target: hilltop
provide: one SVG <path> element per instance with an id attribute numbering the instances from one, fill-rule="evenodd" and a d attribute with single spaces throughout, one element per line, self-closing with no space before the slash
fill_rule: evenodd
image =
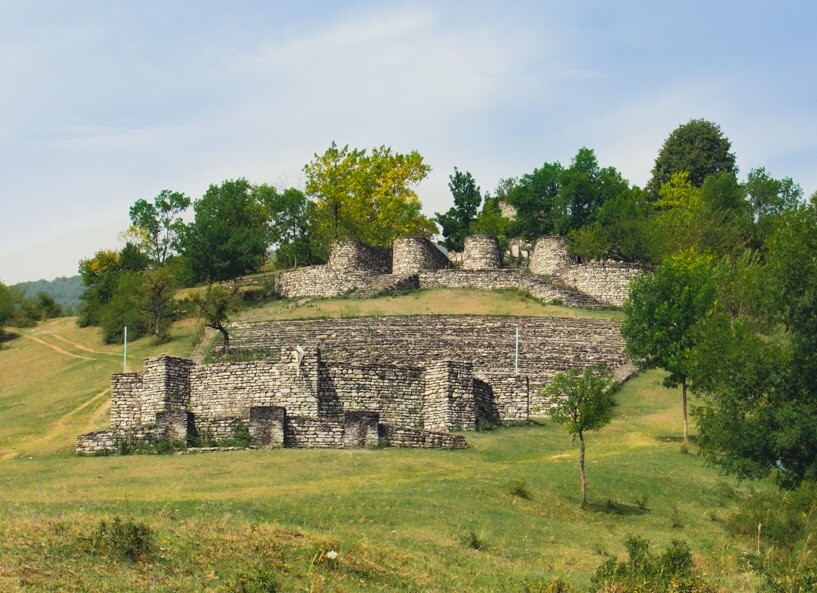
<path id="1" fill-rule="evenodd" d="M 661 372 L 645 373 L 624 385 L 613 424 L 588 439 L 590 510 L 578 510 L 577 451 L 562 428 L 548 422 L 465 434 L 470 447 L 465 451 L 375 450 L 271 450 L 183 456 L 75 457 L 72 452 L 76 434 L 108 425 L 110 373 L 122 370 L 121 346 L 103 345 L 97 329 L 77 327 L 72 317 L 21 330 L 0 354 L 0 527 L 0 587 L 4 590 L 90 590 L 227 591 L 273 578 L 280 590 L 366 591 L 544 591 L 544 583 L 558 576 L 585 588 L 594 570 L 610 554 L 622 556 L 626 534 L 637 533 L 662 549 L 674 538 L 688 542 L 698 567 L 732 591 L 748 591 L 753 580 L 739 560 L 744 549 L 721 525 L 746 490 L 724 479 L 694 454 L 679 453 L 678 392 L 661 387 Z M 407 314 L 519 314 L 553 317 L 618 317 L 620 313 L 544 305 L 514 291 L 424 290 L 407 295 L 358 300 L 273 301 L 241 312 L 238 321 Z M 90 537 L 115 516 L 143 523 L 156 534 L 156 548 L 140 562 L 121 561 Z M 129 370 L 138 370 L 144 357 L 162 353 L 190 357 L 201 334 L 192 319 L 174 325 L 169 342 L 155 347 L 147 337 L 131 343 Z"/>

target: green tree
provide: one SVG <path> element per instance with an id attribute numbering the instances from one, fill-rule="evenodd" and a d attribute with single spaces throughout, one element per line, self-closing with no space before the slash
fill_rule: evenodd
<path id="1" fill-rule="evenodd" d="M 319 241 L 326 253 L 334 240 L 356 239 L 377 247 L 390 247 L 395 238 L 412 235 L 429 238 L 437 232 L 436 225 L 422 214 L 420 201 L 413 188 L 425 178 L 430 170 L 417 150 L 404 154 L 393 152 L 390 147 L 383 146 L 372 149 L 371 153 L 358 149 L 350 150 L 348 145 L 339 149 L 334 142 L 323 155 L 315 154 L 315 159 L 304 167 L 307 195 L 316 200 L 316 228 Z"/>
<path id="2" fill-rule="evenodd" d="M 171 255 L 183 225 L 180 216 L 190 205 L 191 201 L 185 194 L 168 190 L 163 190 L 150 202 L 144 199 L 140 199 L 131 206 L 129 213 L 132 226 L 132 234 L 140 238 L 144 250 L 150 257 L 155 265 L 164 265 L 169 255 Z"/>
<path id="3" fill-rule="evenodd" d="M 227 280 L 259 269 L 264 261 L 267 244 L 267 210 L 246 179 L 224 181 L 221 185 L 210 185 L 203 197 L 194 204 L 195 220 L 181 230 L 179 241 L 180 251 L 184 256 L 190 269 L 191 280 L 195 282 Z"/>
<path id="4" fill-rule="evenodd" d="M 695 327 L 710 311 L 715 303 L 716 289 L 708 260 L 692 255 L 674 257 L 667 260 L 652 273 L 637 276 L 631 281 L 629 296 L 624 305 L 624 318 L 621 331 L 627 343 L 626 350 L 641 368 L 662 368 L 669 373 L 664 382 L 667 387 L 681 386 L 684 443 L 688 443 L 687 383 L 690 367 L 689 357 L 695 345 Z"/>
<path id="5" fill-rule="evenodd" d="M 582 370 L 574 368 L 556 374 L 552 382 L 542 390 L 542 394 L 551 401 L 550 413 L 553 421 L 566 427 L 569 433 L 579 441 L 580 451 L 579 461 L 581 504 L 582 508 L 587 507 L 585 460 L 585 444 L 584 433 L 602 428 L 610 422 L 615 404 L 614 395 L 617 385 L 609 368 L 596 366 L 586 368 Z"/>
<path id="6" fill-rule="evenodd" d="M 151 331 L 158 343 L 165 339 L 169 325 L 176 313 L 174 296 L 176 291 L 174 275 L 166 265 L 142 272 L 141 276 L 142 284 L 141 296 L 136 302 L 137 306 L 150 320 Z"/>
<path id="7" fill-rule="evenodd" d="M 303 192 L 294 188 L 289 188 L 279 191 L 274 187 L 267 185 L 261 185 L 254 188 L 259 200 L 266 206 L 269 223 L 269 243 L 276 248 L 276 266 L 281 267 L 308 265 L 320 261 L 312 240 L 316 206 L 314 202 L 310 201 Z"/>
<path id="8" fill-rule="evenodd" d="M 14 312 L 14 304 L 13 304 L 11 292 L 8 286 L 0 282 L 0 341 L 5 336 L 3 328 L 6 323 L 13 314 Z"/>
<path id="9" fill-rule="evenodd" d="M 199 293 L 192 297 L 196 305 L 198 316 L 204 320 L 205 325 L 219 331 L 222 336 L 222 352 L 226 353 L 229 349 L 229 334 L 227 327 L 230 315 L 237 309 L 238 292 L 234 289 L 230 289 L 219 285 L 208 285 L 203 294 Z"/>
<path id="10" fill-rule="evenodd" d="M 493 197 L 487 197 L 481 211 L 477 216 L 470 224 L 469 231 L 471 235 L 486 235 L 498 237 L 502 251 L 506 248 L 511 221 L 503 216 L 499 206 L 499 198 Z"/>
<path id="11" fill-rule="evenodd" d="M 750 170 L 745 187 L 748 197 L 752 218 L 754 222 L 753 247 L 760 248 L 768 238 L 773 230 L 774 224 L 785 213 L 793 210 L 803 203 L 803 189 L 790 178 L 775 179 L 763 168 Z"/>
<path id="12" fill-rule="evenodd" d="M 726 172 L 736 174 L 737 170 L 735 154 L 730 152 L 731 142 L 725 137 L 717 124 L 701 119 L 693 119 L 675 129 L 665 141 L 656 159 L 652 172 L 652 176 L 646 188 L 652 199 L 657 199 L 662 186 L 678 173 L 686 173 L 691 184 L 696 187 L 701 187 L 706 177 L 715 173 Z"/>
<path id="13" fill-rule="evenodd" d="M 476 219 L 482 199 L 480 190 L 470 172 L 461 172 L 455 167 L 454 172 L 449 178 L 448 186 L 453 196 L 454 206 L 443 214 L 435 213 L 435 221 L 441 226 L 444 239 L 443 244 L 448 250 L 460 252 L 463 250 L 465 237 L 469 234 L 469 228 L 472 222 Z"/>

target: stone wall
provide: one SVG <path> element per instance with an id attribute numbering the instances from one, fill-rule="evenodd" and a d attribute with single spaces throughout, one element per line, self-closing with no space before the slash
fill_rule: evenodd
<path id="1" fill-rule="evenodd" d="M 343 319 L 272 321 L 233 324 L 231 344 L 235 350 L 268 350 L 276 352 L 297 344 L 320 346 L 322 360 L 329 366 L 338 364 L 374 365 L 379 364 L 427 368 L 435 362 L 452 359 L 473 364 L 474 376 L 495 385 L 500 376 L 514 376 L 514 352 L 515 330 L 520 327 L 519 375 L 529 377 L 532 391 L 546 383 L 557 371 L 601 363 L 616 367 L 628 363 L 618 322 L 614 320 L 539 317 L 489 316 L 392 316 Z"/>
<path id="2" fill-rule="evenodd" d="M 329 298 L 337 296 L 366 286 L 375 276 L 368 271 L 335 269 L 327 265 L 305 267 L 294 270 L 281 271 L 276 277 L 276 291 L 283 296 L 289 298 L 308 296 Z"/>
<path id="3" fill-rule="evenodd" d="M 496 396 L 489 385 L 477 393 L 471 364 L 435 360 L 428 368 L 378 363 L 324 363 L 315 345 L 300 350 L 281 344 L 279 359 L 204 365 L 164 355 L 146 360 L 145 372 L 113 376 L 112 409 L 119 410 L 113 430 L 81 436 L 77 441 L 78 453 L 114 452 L 117 442 L 164 438 L 180 443 L 198 437 L 204 440 L 224 440 L 235 436 L 238 428 L 248 429 L 254 446 L 332 447 L 375 446 L 384 427 L 392 426 L 421 431 L 470 430 L 476 426 L 478 413 L 475 398 L 487 401 L 480 409 L 498 410 L 498 420 L 527 408 L 527 391 L 509 389 L 498 373 Z M 422 437 L 423 446 L 451 441 Z M 508 407 L 507 400 L 526 400 Z"/>
<path id="4" fill-rule="evenodd" d="M 354 270 L 368 272 L 374 275 L 392 273 L 392 258 L 390 250 L 376 248 L 356 240 L 337 241 L 333 246 L 330 254 L 328 267 L 338 270 Z"/>
<path id="5" fill-rule="evenodd" d="M 531 271 L 535 274 L 547 275 L 556 281 L 568 285 L 602 303 L 618 307 L 622 306 L 628 295 L 630 279 L 644 269 L 638 265 L 612 261 L 595 261 L 580 264 L 568 251 L 568 240 L 563 237 L 547 237 L 539 239 L 536 243 L 530 266 Z"/>
<path id="6" fill-rule="evenodd" d="M 392 274 L 414 274 L 424 271 L 432 271 L 448 267 L 449 262 L 446 256 L 433 244 L 428 239 L 413 237 L 397 238 L 393 243 Z"/>
<path id="7" fill-rule="evenodd" d="M 502 256 L 497 237 L 482 235 L 473 235 L 465 238 L 462 260 L 462 268 L 466 270 L 483 270 L 498 269 L 502 268 Z"/>

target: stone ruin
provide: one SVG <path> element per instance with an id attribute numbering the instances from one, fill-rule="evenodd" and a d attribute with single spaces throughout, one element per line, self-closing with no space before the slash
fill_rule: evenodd
<path id="1" fill-rule="evenodd" d="M 626 298 L 630 278 L 641 271 L 639 266 L 613 261 L 578 263 L 567 249 L 567 240 L 562 237 L 548 237 L 537 240 L 532 254 L 519 243 L 511 244 L 511 253 L 520 253 L 529 262 L 530 272 L 503 266 L 503 259 L 497 238 L 488 236 L 468 236 L 462 253 L 449 253 L 448 257 L 427 239 L 410 237 L 395 240 L 391 251 L 376 249 L 357 241 L 343 241 L 335 244 L 328 264 L 280 272 L 276 277 L 276 290 L 285 297 L 332 297 L 342 295 L 361 298 L 402 290 L 425 288 L 445 288 L 522 289 L 542 300 L 560 302 L 566 305 L 593 307 L 620 307 Z"/>
<path id="2" fill-rule="evenodd" d="M 244 428 L 249 434 L 252 445 L 260 447 L 333 448 L 360 448 L 381 446 L 456 449 L 466 447 L 465 439 L 448 431 L 474 430 L 481 419 L 496 422 L 527 419 L 529 414 L 528 378 L 520 376 L 497 377 L 497 388 L 475 377 L 472 364 L 442 360 L 421 367 L 380 364 L 350 364 L 323 362 L 318 348 L 283 350 L 278 360 L 202 364 L 165 355 L 145 360 L 144 372 L 112 375 L 111 429 L 78 436 L 75 449 L 81 454 L 105 454 L 117 452 L 122 444 L 137 445 L 164 439 L 183 445 L 205 436 L 209 442 L 228 439 Z"/>

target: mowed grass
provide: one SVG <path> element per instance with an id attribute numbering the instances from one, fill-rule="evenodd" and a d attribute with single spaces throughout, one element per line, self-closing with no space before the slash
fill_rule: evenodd
<path id="1" fill-rule="evenodd" d="M 622 555 L 625 536 L 638 533 L 661 549 L 673 539 L 688 541 L 699 569 L 731 591 L 749 591 L 753 581 L 741 562 L 742 546 L 728 537 L 719 520 L 731 512 L 742 489 L 722 477 L 695 454 L 680 453 L 680 394 L 661 387 L 661 372 L 644 373 L 623 386 L 613 423 L 587 438 L 589 510 L 579 510 L 578 451 L 562 427 L 548 422 L 465 435 L 471 447 L 463 452 L 390 449 L 345 451 L 277 450 L 177 456 L 77 457 L 72 454 L 73 436 L 87 429 L 105 427 L 110 373 L 121 370 L 121 348 L 101 345 L 95 330 L 75 328 L 71 320 L 57 320 L 30 331 L 31 336 L 92 360 L 73 358 L 25 337 L 15 340 L 0 355 L 0 590 L 64 591 L 232 591 L 274 577 L 280 591 L 522 591 L 537 580 L 561 577 L 585 589 L 594 570 L 610 554 Z M 118 515 L 147 523 L 156 533 L 156 547 L 137 563 L 117 558 L 94 546 L 91 535 L 101 521 Z M 130 344 L 134 362 L 163 350 L 180 356 L 192 350 L 194 326 L 186 321 L 168 344 L 156 347 L 147 339 Z M 516 295 L 501 295 L 520 309 L 530 306 Z M 376 301 L 336 301 L 336 307 L 353 302 L 366 311 Z"/>

